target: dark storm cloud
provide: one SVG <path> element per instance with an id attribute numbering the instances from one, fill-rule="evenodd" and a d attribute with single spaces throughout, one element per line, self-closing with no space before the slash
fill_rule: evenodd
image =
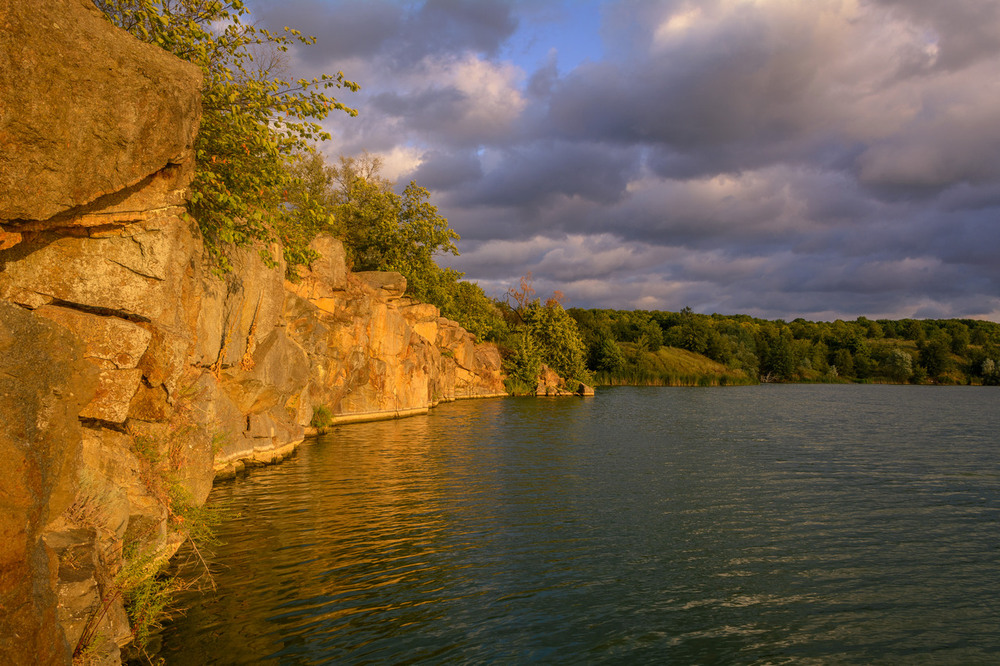
<path id="1" fill-rule="evenodd" d="M 408 127 L 423 131 L 445 131 L 453 126 L 463 116 L 463 108 L 469 101 L 469 95 L 453 87 L 442 88 L 437 87 L 424 89 L 404 95 L 392 92 L 379 93 L 370 99 L 371 106 L 374 110 L 393 117 L 405 118 Z"/>
<path id="2" fill-rule="evenodd" d="M 610 204 L 620 200 L 630 179 L 638 172 L 639 160 L 638 150 L 597 144 L 556 142 L 536 142 L 527 147 L 503 151 L 499 165 L 491 171 L 485 179 L 462 195 L 458 201 L 467 205 L 502 205 L 516 202 L 519 207 L 535 207 L 559 196 L 576 197 L 599 204 Z"/>
<path id="3" fill-rule="evenodd" d="M 709 37 L 690 45 L 684 42 L 655 49 L 634 61 L 589 63 L 575 70 L 555 89 L 550 107 L 551 130 L 572 137 L 597 137 L 629 143 L 637 142 L 668 146 L 683 153 L 718 146 L 770 146 L 776 141 L 787 144 L 808 128 L 811 118 L 820 111 L 813 108 L 812 85 L 821 64 L 821 53 L 808 34 L 797 33 L 785 26 L 731 19 L 718 27 Z M 678 57 L 680 51 L 693 47 L 703 47 Z"/>
<path id="4" fill-rule="evenodd" d="M 983 105 L 984 94 L 958 78 L 898 83 L 898 63 L 877 61 L 852 63 L 840 50 L 851 46 L 845 39 L 861 41 L 864 35 L 852 35 L 849 18 L 826 12 L 779 11 L 784 6 L 752 12 L 746 9 L 727 14 L 701 31 L 655 39 L 656 23 L 652 21 L 639 39 L 634 25 L 630 38 L 648 50 L 638 54 L 633 43 L 627 60 L 584 64 L 554 87 L 548 114 L 549 131 L 571 139 L 601 140 L 653 146 L 651 166 L 658 174 L 676 179 L 756 168 L 779 161 L 845 163 L 864 182 L 887 195 L 933 193 L 956 183 L 990 180 L 1000 177 L 1000 161 L 995 159 L 1000 143 L 996 101 Z M 950 4 L 927 4 L 927 9 L 911 8 L 910 13 L 931 16 L 942 27 L 945 42 L 979 20 L 997 26 L 996 9 L 976 11 L 966 2 L 953 17 Z M 945 64 L 948 45 L 938 47 L 934 31 L 916 35 L 892 51 L 893 57 L 903 52 L 906 63 L 925 62 L 927 72 Z M 946 62 L 970 67 L 996 54 L 1000 30 L 975 28 L 974 44 Z M 983 82 L 986 71 L 968 75 Z"/>
<path id="5" fill-rule="evenodd" d="M 361 110 L 359 118 L 333 117 L 327 124 L 336 138 L 328 154 L 375 151 L 384 157 L 390 177 L 423 185 L 461 236 L 462 257 L 446 260 L 498 295 L 531 270 L 540 293 L 561 288 L 575 305 L 743 312 L 771 317 L 942 316 L 1000 316 L 1000 223 L 1000 2 L 977 0 L 626 0 L 601 3 L 603 43 L 574 68 L 561 71 L 556 47 L 527 64 L 510 61 L 534 20 L 556 21 L 565 11 L 591 11 L 591 6 L 551 1 L 550 11 L 517 1 L 342 2 L 254 0 L 269 24 L 293 25 L 319 37 L 319 46 L 293 52 L 290 66 L 345 72 L 364 86 L 361 94 L 344 100 Z"/>
<path id="6" fill-rule="evenodd" d="M 322 64 L 354 57 L 371 57 L 382 52 L 387 47 L 391 47 L 403 31 L 405 20 L 402 10 L 396 3 L 374 0 L 339 3 L 336 7 L 318 0 L 256 0 L 254 17 L 273 30 L 287 26 L 301 30 L 305 34 L 317 36 L 317 44 L 309 48 L 298 49 L 297 53 L 307 63 Z"/>
<path id="7" fill-rule="evenodd" d="M 463 186 L 470 181 L 475 181 L 482 177 L 482 171 L 480 162 L 475 152 L 465 151 L 452 152 L 436 151 L 430 151 L 422 156 L 422 161 L 418 168 L 404 177 L 406 181 L 412 180 L 429 189 L 442 193 L 451 191 Z"/>
<path id="8" fill-rule="evenodd" d="M 491 56 L 496 54 L 503 42 L 512 35 L 517 27 L 517 21 L 513 16 L 509 4 L 496 0 L 428 0 L 406 25 L 408 34 L 421 37 L 416 43 L 422 45 L 430 44 L 439 52 L 460 52 L 464 50 L 471 50 Z"/>
<path id="9" fill-rule="evenodd" d="M 870 0 L 873 5 L 889 8 L 913 20 L 920 27 L 929 31 L 928 38 L 933 39 L 939 50 L 936 67 L 948 70 L 963 68 L 977 61 L 1000 54 L 1000 4 L 986 0 L 949 0 L 945 3 L 938 0 Z"/>
<path id="10" fill-rule="evenodd" d="M 375 0 L 331 3 L 314 0 L 255 0 L 254 16 L 273 29 L 288 25 L 320 38 L 315 46 L 297 51 L 302 59 L 314 65 L 353 58 L 377 56 L 398 65 L 418 61 L 425 56 L 469 51 L 493 55 L 518 26 L 508 4 L 495 0 L 429 0 L 411 12 L 404 3 Z"/>

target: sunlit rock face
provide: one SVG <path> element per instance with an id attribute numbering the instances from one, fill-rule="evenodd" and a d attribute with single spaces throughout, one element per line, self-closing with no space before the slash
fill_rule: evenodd
<path id="1" fill-rule="evenodd" d="M 438 308 L 402 297 L 406 280 L 397 273 L 349 273 L 342 279 L 343 247 L 322 236 L 314 244 L 313 249 L 333 255 L 300 272 L 299 282 L 286 284 L 289 294 L 285 304 L 288 336 L 300 345 L 309 358 L 309 382 L 298 403 L 300 424 L 318 407 L 326 407 L 336 420 L 349 420 L 361 414 L 386 417 L 422 411 L 442 401 L 504 394 L 499 353 L 493 345 L 476 344 L 473 336 L 457 324 L 441 317 Z"/>
<path id="2" fill-rule="evenodd" d="M 540 369 L 536 384 L 535 395 L 541 397 L 568 396 L 572 395 L 583 396 L 595 396 L 594 388 L 578 381 L 566 381 L 550 368 L 543 364 Z"/>
<path id="3" fill-rule="evenodd" d="M 47 524 L 65 511 L 74 501 L 76 469 L 83 431 L 77 414 L 92 397 L 97 387 L 97 370 L 82 359 L 83 345 L 69 330 L 10 303 L 0 302 L 0 433 L 0 565 L 0 591 L 4 610 L 0 614 L 0 663 L 24 663 L 25 654 L 34 655 L 37 664 L 66 663 L 71 650 L 56 619 L 56 578 L 59 571 L 42 539 Z"/>
<path id="4" fill-rule="evenodd" d="M 88 0 L 0 1 L 0 220 L 0 423 L 0 571 L 0 663 L 68 664 L 75 649 L 87 647 L 94 663 L 114 663 L 131 637 L 116 580 L 129 552 L 168 558 L 186 537 L 178 507 L 203 504 L 216 477 L 246 466 L 278 461 L 291 454 L 320 410 L 332 415 L 330 422 L 415 415 L 446 399 L 503 394 L 499 354 L 430 307 L 405 298 L 406 280 L 397 273 L 351 273 L 340 241 L 322 236 L 312 244 L 321 257 L 294 282 L 285 282 L 285 266 L 269 267 L 259 255 L 262 248 L 280 259 L 281 247 L 229 249 L 232 272 L 220 277 L 210 269 L 196 223 L 184 213 L 194 162 L 192 149 L 200 113 L 200 74 L 196 68 L 129 37 L 102 18 Z"/>
<path id="5" fill-rule="evenodd" d="M 0 384 L 4 470 L 0 477 L 3 528 L 0 540 L 0 663 L 68 663 L 83 635 L 101 636 L 94 656 L 113 661 L 130 634 L 120 600 L 113 600 L 113 581 L 121 562 L 121 543 L 131 533 L 164 554 L 177 539 L 168 535 L 166 501 L 149 482 L 153 443 L 142 456 L 132 433 L 139 415 L 171 428 L 183 359 L 149 363 L 149 354 L 169 347 L 172 339 L 190 339 L 192 277 L 200 267 L 200 242 L 191 224 L 180 221 L 193 169 L 192 147 L 200 119 L 200 70 L 113 28 L 87 0 L 56 0 L 40 3 L 0 0 L 0 180 Z M 201 490 L 211 481 L 211 455 L 203 446 Z M 197 489 L 197 480 L 180 480 Z"/>
<path id="6" fill-rule="evenodd" d="M 126 196 L 126 188 L 147 180 L 171 166 L 184 162 L 193 142 L 200 117 L 200 73 L 196 67 L 180 65 L 173 56 L 156 47 L 138 43 L 125 32 L 111 27 L 89 0 L 47 0 L 43 2 L 1 0 L 0 9 L 3 25 L 0 37 L 0 133 L 5 147 L 0 156 L 0 220 L 43 221 L 111 194 Z"/>

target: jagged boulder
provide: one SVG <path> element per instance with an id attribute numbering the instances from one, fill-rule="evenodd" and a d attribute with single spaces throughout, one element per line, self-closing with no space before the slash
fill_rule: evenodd
<path id="1" fill-rule="evenodd" d="M 310 243 L 309 248 L 320 256 L 308 266 L 299 266 L 298 271 L 298 281 L 286 283 L 286 288 L 302 298 L 313 299 L 331 298 L 347 288 L 347 278 L 348 272 L 345 252 L 342 242 L 326 234 L 321 234 Z"/>
<path id="2" fill-rule="evenodd" d="M 201 74 L 197 68 L 152 45 L 142 44 L 123 31 L 111 26 L 89 0 L 47 0 L 43 2 L 0 0 L 0 135 L 5 146 L 0 155 L 0 221 L 43 220 L 132 186 L 169 166 L 186 160 L 199 125 Z"/>
<path id="3" fill-rule="evenodd" d="M 401 298 L 406 291 L 407 281 L 403 275 L 397 272 L 366 271 L 352 273 L 353 275 L 360 283 L 377 292 L 379 296 L 390 300 Z"/>
<path id="4" fill-rule="evenodd" d="M 593 388 L 577 380 L 565 380 L 543 363 L 538 376 L 535 394 L 539 396 L 568 396 L 572 395 L 583 396 L 592 396 L 596 393 Z"/>

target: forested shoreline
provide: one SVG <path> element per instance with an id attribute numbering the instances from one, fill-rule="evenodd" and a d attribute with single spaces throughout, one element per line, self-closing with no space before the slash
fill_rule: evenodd
<path id="1" fill-rule="evenodd" d="M 963 319 L 842 320 L 826 322 L 767 320 L 744 315 L 697 314 L 686 308 L 678 312 L 571 308 L 568 312 L 575 320 L 587 350 L 587 362 L 597 384 L 725 385 L 762 382 L 891 383 L 962 385 L 1000 385 L 1000 324 L 988 321 Z M 699 356 L 701 364 L 688 357 L 686 363 L 681 351 Z"/>

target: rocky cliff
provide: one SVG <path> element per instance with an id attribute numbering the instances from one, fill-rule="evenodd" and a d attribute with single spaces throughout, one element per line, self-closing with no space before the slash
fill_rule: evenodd
<path id="1" fill-rule="evenodd" d="M 203 504 L 215 477 L 237 472 L 242 466 L 280 460 L 317 424 L 418 414 L 443 400 L 503 394 L 499 354 L 427 305 L 404 298 L 405 281 L 399 274 L 351 273 L 338 240 L 322 237 L 313 244 L 323 257 L 292 282 L 283 280 L 284 267 L 267 268 L 256 249 L 232 250 L 233 272 L 219 278 L 210 270 L 196 226 L 183 210 L 193 169 L 192 149 L 199 117 L 200 72 L 158 49 L 137 42 L 105 21 L 87 0 L 50 0 L 40 3 L 0 0 L 0 252 L 0 475 L 0 663 L 63 664 L 86 642 L 95 661 L 115 662 L 130 635 L 121 597 L 121 568 L 137 553 L 168 558 L 185 538 L 181 508 Z"/>

